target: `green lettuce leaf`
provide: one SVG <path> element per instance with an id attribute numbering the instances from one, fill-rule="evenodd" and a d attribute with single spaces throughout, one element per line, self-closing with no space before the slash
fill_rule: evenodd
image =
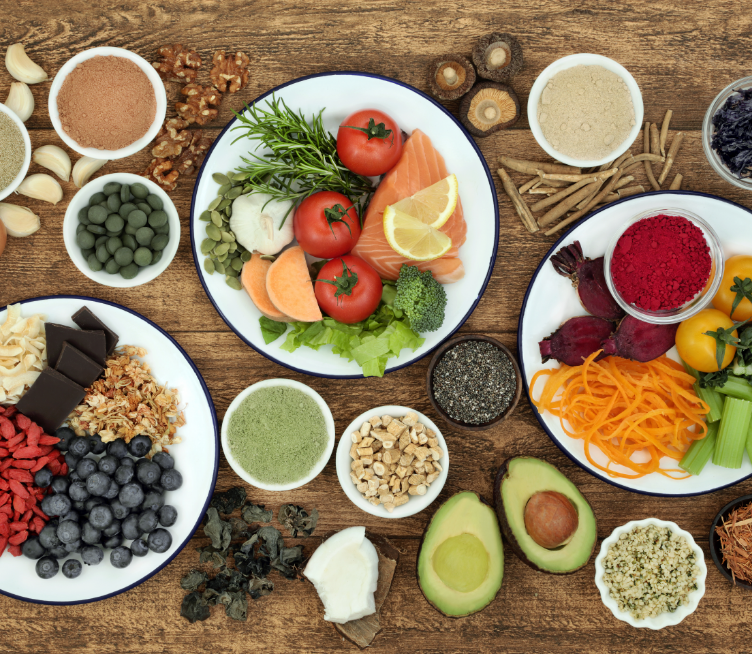
<path id="1" fill-rule="evenodd" d="M 268 344 L 278 339 L 280 336 L 284 334 L 287 329 L 287 323 L 275 321 L 263 316 L 259 319 L 262 336 L 266 344 Z"/>

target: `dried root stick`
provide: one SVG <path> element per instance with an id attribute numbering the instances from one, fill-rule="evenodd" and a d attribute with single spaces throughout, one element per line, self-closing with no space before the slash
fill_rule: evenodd
<path id="1" fill-rule="evenodd" d="M 653 173 L 652 166 L 649 160 L 645 160 L 644 164 L 646 175 L 651 186 L 655 190 L 660 190 L 660 186 L 656 180 Z M 644 133 L 644 153 L 649 155 L 650 145 L 650 138 L 651 126 L 649 122 L 645 122 Z"/>
<path id="2" fill-rule="evenodd" d="M 611 202 L 645 192 L 643 185 L 636 185 L 620 189 L 607 195 L 603 200 L 602 206 Z"/>
<path id="3" fill-rule="evenodd" d="M 576 183 L 557 193 L 530 206 L 530 210 L 534 213 L 539 211 L 547 207 L 555 204 L 562 200 L 581 188 L 600 179 L 597 175 L 593 175 Z"/>
<path id="4" fill-rule="evenodd" d="M 683 178 L 682 174 L 677 174 L 669 187 L 669 190 L 680 190 Z"/>
<path id="5" fill-rule="evenodd" d="M 515 171 L 532 175 L 536 175 L 539 170 L 549 173 L 580 174 L 581 170 L 575 167 L 562 164 L 534 162 L 525 160 L 516 159 L 502 155 L 500 158 L 501 164 Z"/>
<path id="6" fill-rule="evenodd" d="M 667 110 L 662 123 L 659 142 L 660 152 L 664 157 L 666 153 L 665 150 L 665 146 L 668 134 L 669 129 L 669 125 L 672 117 L 672 110 Z"/>
<path id="7" fill-rule="evenodd" d="M 530 180 L 524 184 L 518 189 L 518 193 L 522 194 L 528 191 L 535 186 L 542 181 L 538 177 L 534 177 L 534 178 Z"/>
<path id="8" fill-rule="evenodd" d="M 539 227 L 545 227 L 567 213 L 571 208 L 575 206 L 584 199 L 589 196 L 603 184 L 603 180 L 598 180 L 581 188 L 576 192 L 551 209 L 538 220 Z"/>
<path id="9" fill-rule="evenodd" d="M 535 220 L 511 179 L 504 169 L 499 169 L 498 174 L 502 180 L 505 191 L 510 198 L 518 214 L 528 231 L 532 233 L 537 232 L 539 228 Z"/>
<path id="10" fill-rule="evenodd" d="M 660 138 L 658 129 L 656 124 L 651 124 L 650 129 L 650 151 L 652 154 L 660 156 Z"/>
<path id="11" fill-rule="evenodd" d="M 546 173 L 540 170 L 536 173 L 544 180 L 549 180 L 571 182 L 577 182 L 595 176 L 592 174 L 570 174 L 550 173 Z M 597 176 L 605 178 L 616 173 L 617 165 L 615 167 L 602 173 L 597 173 Z M 610 175 L 605 175 L 606 173 L 610 173 Z"/>
<path id="12" fill-rule="evenodd" d="M 671 146 L 667 155 L 665 163 L 658 180 L 658 184 L 662 184 L 665 180 L 670 170 L 682 144 L 684 136 L 684 132 L 679 132 L 674 137 L 672 141 Z"/>

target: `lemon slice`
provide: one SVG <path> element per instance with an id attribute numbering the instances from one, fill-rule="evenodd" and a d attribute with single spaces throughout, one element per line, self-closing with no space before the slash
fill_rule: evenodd
<path id="1" fill-rule="evenodd" d="M 394 208 L 416 218 L 422 222 L 436 229 L 440 228 L 444 225 L 455 210 L 458 199 L 458 182 L 455 175 L 451 174 L 446 178 L 418 192 L 412 196 L 399 201 L 393 205 Z"/>
<path id="2" fill-rule="evenodd" d="M 403 257 L 417 261 L 427 261 L 436 259 L 444 255 L 452 246 L 451 238 L 438 230 L 414 217 L 392 206 L 387 205 L 383 214 L 384 229 L 386 238 L 390 246 Z"/>

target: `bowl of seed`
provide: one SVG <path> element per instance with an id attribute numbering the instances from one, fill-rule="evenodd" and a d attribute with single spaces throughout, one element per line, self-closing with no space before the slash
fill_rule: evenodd
<path id="1" fill-rule="evenodd" d="M 516 407 L 520 398 L 522 385 L 520 369 L 511 352 L 501 343 L 491 337 L 475 334 L 462 334 L 450 339 L 437 349 L 429 364 L 426 378 L 428 397 L 433 407 L 449 425 L 465 430 L 476 431 L 488 429 L 509 417 Z"/>
<path id="2" fill-rule="evenodd" d="M 6 198 L 20 185 L 27 173 L 31 159 L 31 146 L 28 132 L 24 124 L 13 111 L 4 105 L 0 103 L 0 200 Z"/>

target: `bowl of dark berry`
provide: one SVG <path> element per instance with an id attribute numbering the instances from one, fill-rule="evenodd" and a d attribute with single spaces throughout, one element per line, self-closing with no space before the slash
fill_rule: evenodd
<path id="1" fill-rule="evenodd" d="M 745 495 L 734 500 L 722 508 L 716 516 L 711 526 L 709 538 L 709 547 L 712 559 L 722 575 L 735 585 L 752 591 L 752 495 Z"/>
<path id="2" fill-rule="evenodd" d="M 450 339 L 437 349 L 430 362 L 427 373 L 427 390 L 429 399 L 433 407 L 449 425 L 465 430 L 476 431 L 488 429 L 509 417 L 517 406 L 521 393 L 522 384 L 519 366 L 508 348 L 491 337 L 475 334 L 462 334 Z"/>

